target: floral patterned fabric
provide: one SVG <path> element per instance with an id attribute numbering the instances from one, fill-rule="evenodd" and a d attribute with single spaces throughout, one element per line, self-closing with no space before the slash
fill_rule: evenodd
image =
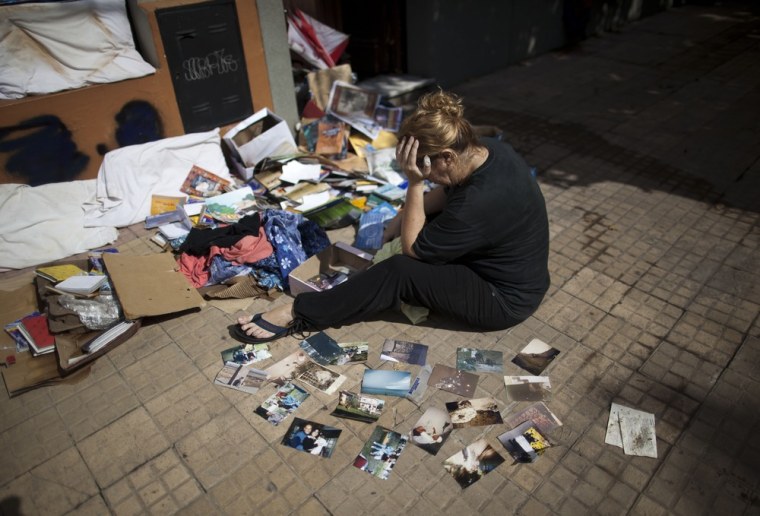
<path id="1" fill-rule="evenodd" d="M 325 231 L 315 223 L 305 218 L 300 214 L 279 210 L 266 210 L 263 217 L 265 234 L 275 251 L 275 255 L 284 287 L 289 288 L 288 277 L 289 273 L 308 258 L 329 246 L 330 242 Z"/>

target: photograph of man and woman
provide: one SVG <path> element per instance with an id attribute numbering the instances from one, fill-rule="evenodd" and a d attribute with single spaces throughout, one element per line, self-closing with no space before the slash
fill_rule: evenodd
<path id="1" fill-rule="evenodd" d="M 342 430 L 315 422 L 299 418 L 295 418 L 280 444 L 317 456 L 328 458 L 331 456 Z"/>

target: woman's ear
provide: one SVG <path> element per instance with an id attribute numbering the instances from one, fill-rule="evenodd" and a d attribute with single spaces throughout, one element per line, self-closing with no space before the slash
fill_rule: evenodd
<path id="1" fill-rule="evenodd" d="M 441 151 L 440 155 L 444 162 L 448 166 L 452 165 L 456 162 L 457 156 L 455 152 L 449 149 L 444 149 L 446 150 Z"/>

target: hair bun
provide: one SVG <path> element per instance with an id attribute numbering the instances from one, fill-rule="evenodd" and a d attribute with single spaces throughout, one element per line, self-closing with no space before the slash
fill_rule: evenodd
<path id="1" fill-rule="evenodd" d="M 419 99 L 418 109 L 430 113 L 437 112 L 455 118 L 461 118 L 464 114 L 464 106 L 461 98 L 455 94 L 439 90 L 439 91 L 426 94 Z"/>

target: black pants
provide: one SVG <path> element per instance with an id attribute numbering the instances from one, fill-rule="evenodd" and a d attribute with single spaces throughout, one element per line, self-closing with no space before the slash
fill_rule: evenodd
<path id="1" fill-rule="evenodd" d="M 488 283 L 466 266 L 453 264 L 433 265 L 402 255 L 396 255 L 352 276 L 349 280 L 329 290 L 318 292 L 302 293 L 295 298 L 294 311 L 296 317 L 316 328 L 336 327 L 361 321 L 390 309 L 397 309 L 402 301 L 412 305 L 426 307 L 439 314 L 463 321 L 479 330 L 496 330 L 505 329 L 522 322 L 507 312 Z"/>

